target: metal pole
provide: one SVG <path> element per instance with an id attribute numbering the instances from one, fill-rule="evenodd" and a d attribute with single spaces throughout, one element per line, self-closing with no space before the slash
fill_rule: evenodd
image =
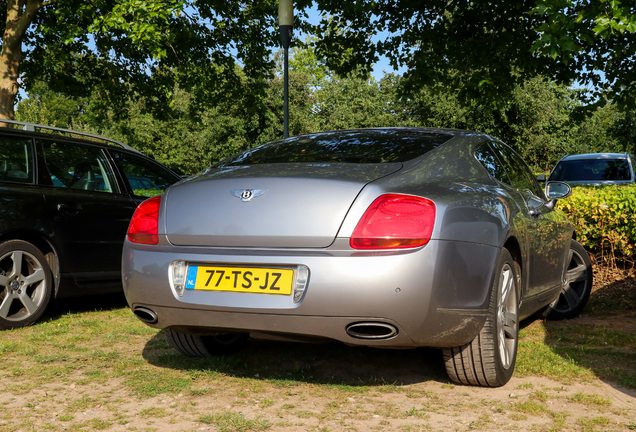
<path id="1" fill-rule="evenodd" d="M 288 103 L 289 105 L 288 76 L 288 53 L 293 31 L 293 27 L 289 25 L 281 25 L 280 28 L 281 40 L 284 50 L 284 120 L 284 138 L 289 137 L 289 110 Z"/>
<path id="2" fill-rule="evenodd" d="M 289 138 L 289 102 L 288 79 L 288 48 L 285 48 L 284 51 L 284 138 Z"/>
<path id="3" fill-rule="evenodd" d="M 288 71 L 288 52 L 293 32 L 293 0 L 279 0 L 279 24 L 281 40 L 284 51 L 284 138 L 289 138 L 289 112 Z"/>

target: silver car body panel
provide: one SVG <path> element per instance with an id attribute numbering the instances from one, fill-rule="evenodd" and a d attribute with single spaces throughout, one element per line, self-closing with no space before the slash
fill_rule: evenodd
<path id="1" fill-rule="evenodd" d="M 362 188 L 369 182 L 398 171 L 402 167 L 401 163 L 349 166 L 345 164 L 292 164 L 260 165 L 244 169 L 211 171 L 182 182 L 168 193 L 167 199 L 170 203 L 166 216 L 166 232 L 171 243 L 177 245 L 253 247 L 300 247 L 321 248 L 329 246 L 334 240 L 349 208 Z M 266 191 L 246 202 L 234 195 L 231 191 L 254 190 Z"/>
<path id="2" fill-rule="evenodd" d="M 362 342 L 346 334 L 344 325 L 336 335 L 325 332 L 325 328 L 318 327 L 309 332 L 299 331 L 294 323 L 308 317 L 320 318 L 337 317 L 347 325 L 358 321 L 390 322 L 400 329 L 400 346 L 435 346 L 439 343 L 465 344 L 483 324 L 489 300 L 492 267 L 499 252 L 498 248 L 476 244 L 442 241 L 434 241 L 416 251 L 386 253 L 356 252 L 333 248 L 320 253 L 299 250 L 289 253 L 260 250 L 247 254 L 241 251 L 188 249 L 175 254 L 173 247 L 167 246 L 148 251 L 137 248 L 128 251 L 130 259 L 142 268 L 149 264 L 154 270 L 148 274 L 131 269 L 126 271 L 126 286 L 147 287 L 143 289 L 125 290 L 130 306 L 147 306 L 156 311 L 159 306 L 172 314 L 159 314 L 158 328 L 175 326 L 193 328 L 209 328 L 214 321 L 223 322 L 222 328 L 237 330 L 257 329 L 262 331 L 299 334 L 336 339 L 353 344 Z M 174 259 L 191 262 L 226 263 L 274 267 L 302 264 L 310 268 L 309 283 L 301 302 L 294 305 L 291 296 L 221 292 L 185 292 L 181 298 L 171 289 L 168 280 L 168 267 Z M 269 322 L 272 316 L 279 316 L 282 322 L 289 322 L 285 327 L 278 327 Z M 364 345 L 393 346 L 396 341 L 375 341 Z M 216 314 L 223 316 L 242 316 L 241 321 L 225 321 Z M 439 331 L 447 335 L 440 342 Z M 349 242 L 345 238 L 340 244 Z M 443 290 L 433 288 L 443 286 Z"/>
<path id="3" fill-rule="evenodd" d="M 162 200 L 159 213 L 159 244 L 154 246 L 125 243 L 123 257 L 123 285 L 131 309 L 143 307 L 156 312 L 157 320 L 149 326 L 202 334 L 226 331 L 243 331 L 258 335 L 282 336 L 293 339 L 329 338 L 351 344 L 385 347 L 459 346 L 469 342 L 478 334 L 486 319 L 495 264 L 504 245 L 518 256 L 522 276 L 520 316 L 527 316 L 553 300 L 559 293 L 573 228 L 561 212 L 542 208 L 539 215 L 531 218 L 524 194 L 510 186 L 493 180 L 473 154 L 476 146 L 493 139 L 483 134 L 452 131 L 457 137 L 420 157 L 400 164 L 389 164 L 385 167 L 350 164 L 298 164 L 279 175 L 275 167 L 254 166 L 234 168 L 220 172 L 212 170 L 170 188 Z M 435 202 L 436 218 L 431 240 L 424 247 L 386 251 L 354 251 L 348 242 L 360 218 L 375 199 L 385 193 L 418 195 Z M 309 280 L 302 299 L 295 304 L 291 296 L 233 292 L 189 291 L 180 296 L 170 287 L 169 268 L 172 262 L 272 267 L 304 265 L 309 269 Z M 384 323 L 397 328 L 396 334 L 386 339 L 358 339 L 345 332 L 348 325 L 361 322 Z M 231 194 L 230 189 L 267 189 L 266 193 L 245 203 Z M 310 191 L 299 202 L 299 191 Z M 280 208 L 296 214 L 287 216 Z"/>

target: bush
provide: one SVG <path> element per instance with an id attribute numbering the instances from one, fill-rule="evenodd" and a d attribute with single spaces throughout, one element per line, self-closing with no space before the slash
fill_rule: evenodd
<path id="1" fill-rule="evenodd" d="M 575 226 L 578 241 L 594 254 L 597 259 L 614 264 L 616 260 L 633 262 L 634 258 L 636 238 L 636 186 L 626 186 L 574 187 L 571 198 L 559 201 L 559 208 L 565 212 Z"/>

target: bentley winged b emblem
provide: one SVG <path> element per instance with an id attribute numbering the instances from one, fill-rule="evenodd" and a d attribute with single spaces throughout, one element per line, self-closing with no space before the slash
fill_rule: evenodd
<path id="1" fill-rule="evenodd" d="M 269 190 L 255 189 L 237 189 L 235 190 L 230 190 L 231 194 L 238 198 L 240 198 L 242 202 L 247 202 L 251 201 L 255 197 L 261 196 Z"/>

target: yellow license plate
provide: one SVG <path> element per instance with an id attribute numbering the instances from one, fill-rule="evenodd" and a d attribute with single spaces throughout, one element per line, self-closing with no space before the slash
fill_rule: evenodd
<path id="1" fill-rule="evenodd" d="M 284 295 L 291 295 L 295 271 L 291 269 L 253 268 L 247 267 L 200 266 L 189 266 L 186 282 L 186 289 L 197 290 L 251 293 L 258 293 Z"/>

